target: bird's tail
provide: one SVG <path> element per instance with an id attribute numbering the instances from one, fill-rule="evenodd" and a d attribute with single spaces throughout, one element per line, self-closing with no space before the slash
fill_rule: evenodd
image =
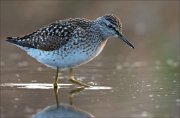
<path id="1" fill-rule="evenodd" d="M 18 45 L 19 44 L 18 41 L 19 43 L 19 38 L 17 37 L 7 37 L 7 40 L 5 41 Z"/>
<path id="2" fill-rule="evenodd" d="M 24 40 L 23 39 L 25 38 L 13 37 L 7 37 L 7 40 L 6 41 L 16 45 L 22 47 L 34 48 L 34 47 Z"/>

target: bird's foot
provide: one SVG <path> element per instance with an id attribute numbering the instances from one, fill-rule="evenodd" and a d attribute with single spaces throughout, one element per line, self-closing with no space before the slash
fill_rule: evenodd
<path id="1" fill-rule="evenodd" d="M 70 78 L 69 81 L 75 84 L 77 84 L 84 87 L 90 87 L 90 85 L 84 83 L 73 78 Z"/>

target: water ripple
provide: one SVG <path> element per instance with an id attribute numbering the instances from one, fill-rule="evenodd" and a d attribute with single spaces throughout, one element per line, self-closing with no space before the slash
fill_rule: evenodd
<path id="1" fill-rule="evenodd" d="M 1 84 L 0 87 L 9 87 L 13 88 L 13 87 L 17 88 L 30 89 L 53 89 L 53 84 L 45 83 L 3 83 L 5 84 Z M 112 89 L 112 87 L 102 86 L 92 86 L 88 88 L 84 88 L 87 90 L 108 90 Z M 68 88 L 72 85 L 74 84 L 64 84 L 62 83 L 57 85 L 59 86 L 57 87 L 62 88 Z"/>

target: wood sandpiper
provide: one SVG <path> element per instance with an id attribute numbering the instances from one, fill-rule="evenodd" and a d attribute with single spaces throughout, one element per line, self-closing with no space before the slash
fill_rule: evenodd
<path id="1" fill-rule="evenodd" d="M 88 62 L 96 57 L 103 49 L 109 37 L 117 37 L 126 43 L 132 48 L 134 47 L 127 39 L 122 33 L 122 25 L 120 21 L 116 16 L 107 14 L 98 18 L 94 20 L 90 20 L 82 18 L 77 18 L 71 19 L 73 18 L 58 21 L 48 25 L 30 34 L 26 35 L 22 37 L 7 37 L 7 41 L 14 44 L 22 49 L 27 52 L 27 54 L 31 56 L 41 63 L 45 65 L 54 69 L 57 69 L 54 84 L 54 88 L 57 88 L 58 84 L 58 75 L 59 69 L 70 69 L 70 76 L 69 80 L 74 83 L 86 87 L 90 86 L 77 80 L 76 80 L 74 76 L 74 72 L 73 68 L 79 66 Z"/>

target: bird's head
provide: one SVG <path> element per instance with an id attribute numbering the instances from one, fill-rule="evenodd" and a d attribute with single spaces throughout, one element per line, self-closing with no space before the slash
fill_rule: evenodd
<path id="1" fill-rule="evenodd" d="M 113 37 L 111 36 L 116 37 L 117 37 L 122 40 L 132 48 L 134 48 L 134 47 L 122 33 L 122 24 L 119 18 L 113 15 L 108 14 L 106 15 L 105 15 L 101 17 L 97 18 L 98 23 L 103 27 L 102 30 L 103 28 L 103 33 L 108 37 Z"/>

